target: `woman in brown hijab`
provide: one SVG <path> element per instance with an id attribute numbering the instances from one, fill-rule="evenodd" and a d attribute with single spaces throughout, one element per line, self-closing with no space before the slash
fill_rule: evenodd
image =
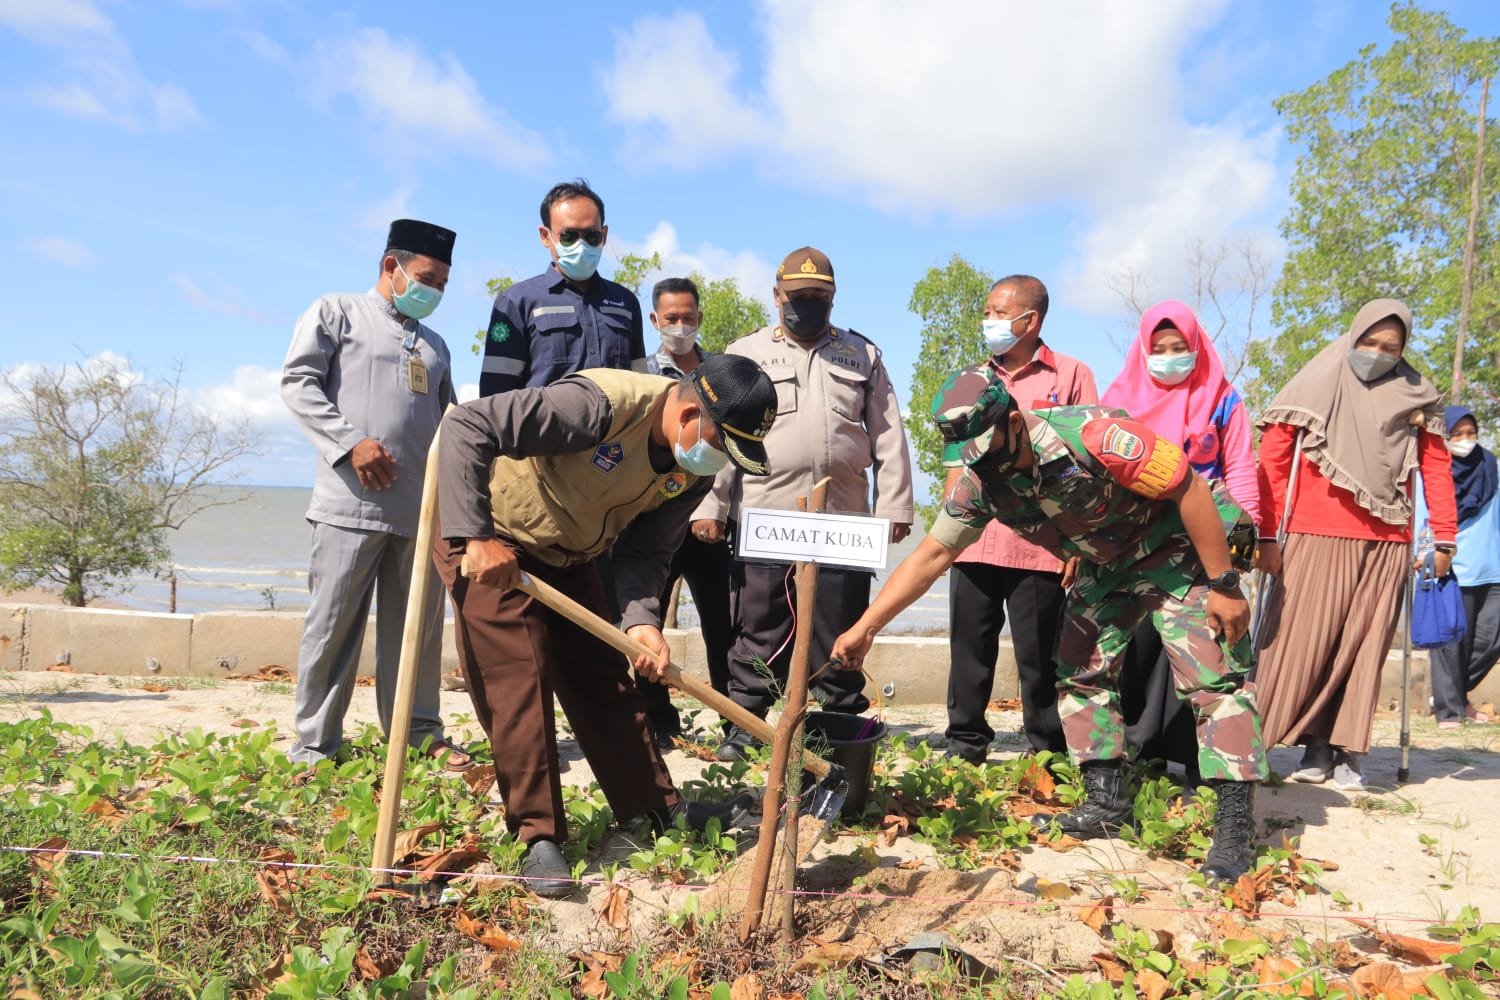
<path id="1" fill-rule="evenodd" d="M 1368 751 L 1382 668 L 1394 635 L 1409 558 L 1412 519 L 1411 472 L 1420 469 L 1440 571 L 1446 572 L 1457 536 L 1456 511 L 1442 409 L 1436 388 L 1402 358 L 1411 330 L 1410 310 L 1398 300 L 1376 299 L 1360 309 L 1346 334 L 1326 347 L 1288 383 L 1261 418 L 1261 569 L 1279 578 L 1260 633 L 1256 682 L 1267 747 L 1283 742 L 1306 747 L 1301 764 L 1290 779 L 1353 788 L 1363 785 L 1362 756 Z M 1274 541 L 1289 504 L 1284 552 Z M 1293 495 L 1287 496 L 1294 460 L 1297 464 Z"/>

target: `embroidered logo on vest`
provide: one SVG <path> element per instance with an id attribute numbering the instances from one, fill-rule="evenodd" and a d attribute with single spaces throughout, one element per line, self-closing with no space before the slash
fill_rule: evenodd
<path id="1" fill-rule="evenodd" d="M 675 472 L 668 475 L 660 487 L 660 493 L 668 499 L 674 498 L 685 490 L 687 483 L 686 474 Z"/>
<path id="2" fill-rule="evenodd" d="M 624 456 L 624 449 L 622 444 L 618 442 L 601 444 L 596 450 L 592 459 L 592 464 L 602 472 L 609 473 L 617 466 Z"/>

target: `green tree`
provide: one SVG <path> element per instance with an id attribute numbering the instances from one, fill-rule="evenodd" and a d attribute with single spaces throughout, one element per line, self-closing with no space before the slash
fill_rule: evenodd
<path id="1" fill-rule="evenodd" d="M 946 471 L 941 465 L 941 440 L 926 411 L 944 379 L 958 368 L 981 361 L 987 356 L 981 328 L 985 300 L 995 279 L 956 253 L 944 268 L 931 268 L 914 286 L 908 307 L 922 322 L 920 351 L 913 372 L 906 430 L 912 442 L 919 468 L 934 478 L 929 488 L 929 502 L 917 504 L 924 524 L 929 528 L 938 510 Z"/>
<path id="2" fill-rule="evenodd" d="M 36 585 L 58 587 L 66 603 L 81 607 L 100 595 L 120 589 L 130 574 L 157 571 L 170 556 L 166 535 L 204 509 L 241 500 L 241 496 L 213 485 L 236 459 L 257 452 L 256 440 L 245 421 L 220 421 L 194 408 L 180 389 L 180 371 L 167 381 L 150 382 L 123 366 L 95 362 L 24 372 L 13 370 L 0 377 L 6 398 L 0 404 L 0 589 L 10 591 Z"/>
<path id="3" fill-rule="evenodd" d="M 1385 51 L 1368 44 L 1352 61 L 1310 87 L 1276 100 L 1290 142 L 1300 148 L 1291 187 L 1292 206 L 1280 226 L 1289 250 L 1272 296 L 1272 322 L 1279 335 L 1250 345 L 1261 396 L 1269 396 L 1346 325 L 1362 303 L 1382 295 L 1404 299 L 1412 308 L 1416 330 L 1408 358 L 1445 390 L 1453 384 L 1490 416 L 1500 416 L 1500 277 L 1495 249 L 1500 220 L 1500 172 L 1484 140 L 1490 84 L 1500 63 L 1500 40 L 1469 37 L 1440 13 L 1402 3 L 1392 7 L 1388 22 L 1396 38 Z M 1478 354 L 1488 365 L 1464 363 L 1463 350 Z"/>

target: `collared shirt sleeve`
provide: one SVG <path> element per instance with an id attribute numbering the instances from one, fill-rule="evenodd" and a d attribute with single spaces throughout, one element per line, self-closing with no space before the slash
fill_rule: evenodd
<path id="1" fill-rule="evenodd" d="M 617 605 L 623 611 L 619 626 L 623 631 L 641 623 L 660 627 L 662 621 L 660 599 L 669 577 L 672 558 L 683 541 L 698 504 L 710 489 L 711 480 L 699 477 L 682 494 L 635 518 L 615 542 L 610 555 Z"/>
<path id="2" fill-rule="evenodd" d="M 280 389 L 283 400 L 324 460 L 331 466 L 343 460 L 367 434 L 350 423 L 328 394 L 326 388 L 330 372 L 335 363 L 342 337 L 349 329 L 349 318 L 330 296 L 319 300 L 298 319 L 283 367 Z"/>
<path id="3" fill-rule="evenodd" d="M 994 516 L 984 497 L 983 490 L 972 470 L 965 468 L 945 493 L 942 505 L 928 535 L 950 550 L 960 551 L 977 541 Z"/>
<path id="4" fill-rule="evenodd" d="M 913 524 L 913 487 L 910 455 L 901 419 L 899 402 L 880 353 L 876 348 L 868 384 L 865 412 L 866 429 L 871 442 L 874 487 L 873 514 L 902 524 Z"/>
<path id="5" fill-rule="evenodd" d="M 497 296 L 493 305 L 484 343 L 484 352 L 479 384 L 480 397 L 484 397 L 521 388 L 526 385 L 530 364 L 530 350 L 529 333 L 525 325 L 525 304 L 518 293 L 513 296 L 514 286 Z"/>
<path id="6" fill-rule="evenodd" d="M 561 454 L 595 447 L 605 439 L 612 415 L 608 401 L 598 386 L 584 378 L 569 377 L 543 388 L 522 388 L 472 401 L 449 411 L 442 424 L 439 452 L 439 506 L 443 537 L 451 539 L 486 538 L 494 536 L 489 479 L 492 462 L 501 455 L 516 458 Z"/>

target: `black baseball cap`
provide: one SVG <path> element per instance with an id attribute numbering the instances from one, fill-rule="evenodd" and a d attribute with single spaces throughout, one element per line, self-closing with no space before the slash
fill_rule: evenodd
<path id="1" fill-rule="evenodd" d="M 774 422 L 778 408 L 776 391 L 769 377 L 754 360 L 737 355 L 715 354 L 705 358 L 688 378 L 695 388 L 702 404 L 720 433 L 720 437 L 731 461 L 749 475 L 764 476 L 770 473 L 764 439 Z"/>

